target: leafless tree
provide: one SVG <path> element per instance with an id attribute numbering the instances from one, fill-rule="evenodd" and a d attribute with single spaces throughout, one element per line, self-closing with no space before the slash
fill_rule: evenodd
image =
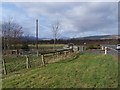
<path id="1" fill-rule="evenodd" d="M 23 33 L 22 28 L 22 26 L 21 26 L 17 23 L 11 19 L 7 20 L 9 21 L 4 21 L 1 26 L 2 26 L 2 32 L 3 42 L 4 46 L 3 44 L 4 49 L 7 48 L 5 49 L 10 49 L 11 45 L 14 45 L 14 49 L 16 45 L 19 41 L 19 39 L 18 41 L 19 37 L 21 37 Z"/>
<path id="2" fill-rule="evenodd" d="M 54 40 L 53 50 L 54 49 L 55 51 L 55 47 L 56 41 L 60 33 L 61 28 L 61 24 L 60 20 L 56 20 L 53 24 L 52 22 L 51 28 L 52 26 L 52 32 Z"/>

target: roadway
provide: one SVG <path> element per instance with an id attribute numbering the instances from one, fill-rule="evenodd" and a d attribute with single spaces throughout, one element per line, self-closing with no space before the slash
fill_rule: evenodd
<path id="1" fill-rule="evenodd" d="M 113 56 L 118 57 L 118 61 L 120 64 L 120 50 L 115 49 L 117 48 L 117 45 L 101 45 L 110 49 L 109 51 L 108 49 L 108 54 L 115 55 Z"/>
<path id="2" fill-rule="evenodd" d="M 103 46 L 108 48 L 120 54 L 120 50 L 115 49 L 118 47 L 115 45 L 103 45 Z"/>

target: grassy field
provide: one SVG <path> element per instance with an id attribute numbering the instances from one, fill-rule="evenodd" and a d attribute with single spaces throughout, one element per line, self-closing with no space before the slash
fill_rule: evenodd
<path id="1" fill-rule="evenodd" d="M 38 68 L 34 68 L 34 69 L 31 68 L 27 70 L 26 69 L 24 70 L 19 71 L 19 73 L 12 73 L 3 77 L 3 84 L 2 82 L 3 88 L 29 88 L 27 87 L 36 88 L 94 88 L 92 87 L 99 88 L 106 88 L 110 87 L 113 88 L 118 86 L 118 64 L 116 58 L 113 57 L 109 55 L 100 55 L 85 53 L 87 54 L 81 54 L 77 56 L 70 59 L 65 59 L 67 60 L 57 62 L 55 63 L 49 64 L 46 66 Z"/>
<path id="2" fill-rule="evenodd" d="M 41 49 L 53 49 L 54 44 L 38 44 L 38 48 Z M 59 49 L 63 48 L 65 44 L 55 44 L 55 49 Z M 36 49 L 36 44 L 30 44 L 28 45 L 30 49 Z M 19 49 L 21 49 L 22 48 L 22 44 L 20 44 L 15 47 Z M 11 50 L 14 49 L 15 49 L 14 45 L 13 44 L 10 48 Z"/>
<path id="3" fill-rule="evenodd" d="M 53 49 L 53 46 L 54 44 L 40 44 L 38 45 L 39 49 Z M 63 48 L 64 44 L 55 44 L 55 46 L 56 49 Z M 29 47 L 31 48 L 35 48 L 36 46 L 37 45 L 30 44 Z"/>

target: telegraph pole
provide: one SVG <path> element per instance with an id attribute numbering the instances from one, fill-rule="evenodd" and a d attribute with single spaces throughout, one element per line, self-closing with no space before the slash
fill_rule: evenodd
<path id="1" fill-rule="evenodd" d="M 38 57 L 38 19 L 36 19 L 36 45 L 37 55 Z"/>

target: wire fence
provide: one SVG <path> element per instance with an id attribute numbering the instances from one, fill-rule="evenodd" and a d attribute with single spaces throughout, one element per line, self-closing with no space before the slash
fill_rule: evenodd
<path id="1" fill-rule="evenodd" d="M 47 52 L 41 53 L 37 56 L 36 54 L 28 54 L 24 55 L 12 56 L 13 57 L 9 56 L 3 56 L 2 65 L 2 70 L 3 68 L 2 73 L 4 74 L 8 74 L 13 72 L 15 73 L 21 70 L 26 69 L 40 67 L 46 65 L 50 63 L 52 63 L 67 59 L 68 58 L 70 58 L 76 55 L 76 53 L 77 53 L 79 52 L 74 52 L 70 49 L 66 49 L 68 50 L 59 50 L 52 52 Z"/>

